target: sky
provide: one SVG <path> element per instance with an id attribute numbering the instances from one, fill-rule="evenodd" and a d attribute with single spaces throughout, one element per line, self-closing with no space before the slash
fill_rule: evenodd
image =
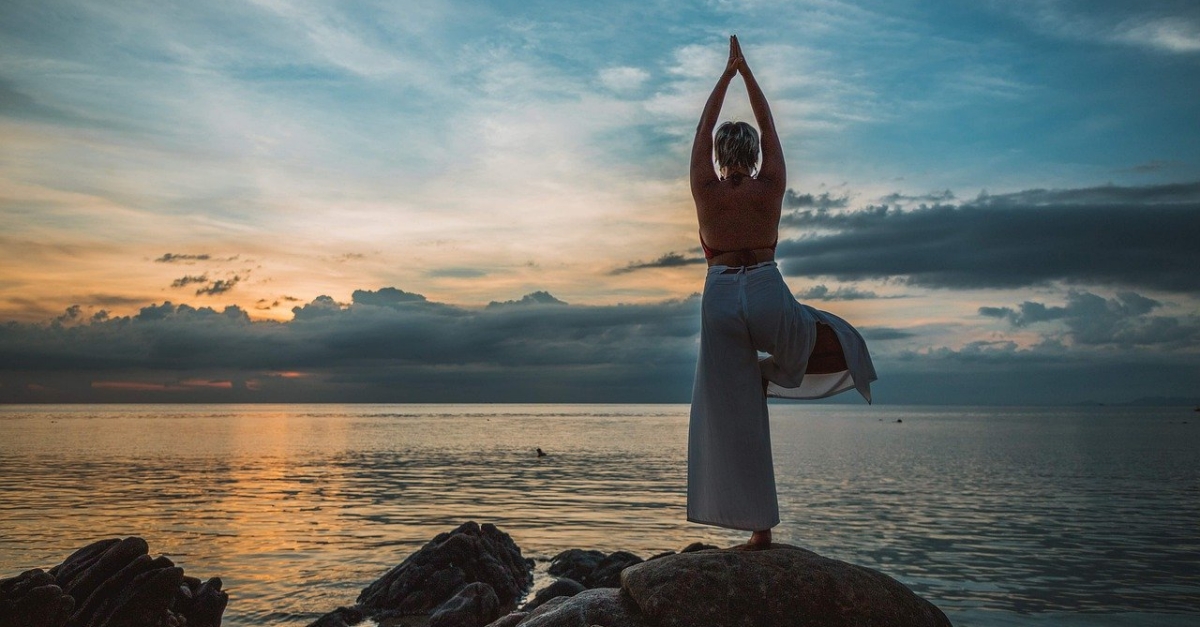
<path id="1" fill-rule="evenodd" d="M 725 62 L 728 34 L 736 33 L 772 108 L 790 173 L 777 258 L 797 299 L 848 320 L 863 332 L 879 372 L 875 402 L 901 404 L 1003 404 L 1118 403 L 1142 397 L 1200 398 L 1200 5 L 1193 0 L 1131 2 L 1100 0 L 923 1 L 343 2 L 264 0 L 237 2 L 6 1 L 0 8 L 0 402 L 688 402 L 694 370 L 704 269 L 687 177 L 690 144 L 701 108 Z M 725 119 L 753 119 L 739 78 L 726 101 Z"/>

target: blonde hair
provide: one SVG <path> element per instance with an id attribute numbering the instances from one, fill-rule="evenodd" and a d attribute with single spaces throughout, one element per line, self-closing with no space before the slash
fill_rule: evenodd
<path id="1" fill-rule="evenodd" d="M 717 162 L 719 167 L 741 167 L 754 174 L 759 155 L 759 136 L 757 130 L 746 122 L 739 121 L 735 122 L 725 122 L 718 127 L 714 140 Z"/>

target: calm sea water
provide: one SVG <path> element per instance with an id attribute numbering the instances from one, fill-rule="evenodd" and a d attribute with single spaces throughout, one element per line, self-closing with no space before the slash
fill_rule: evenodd
<path id="1" fill-rule="evenodd" d="M 497 523 L 544 569 L 549 558 L 564 548 L 625 549 L 646 556 L 699 540 L 728 546 L 747 534 L 685 523 L 687 406 L 676 405 L 372 405 L 160 406 L 0 407 L 0 578 L 57 563 L 79 546 L 104 537 L 141 535 L 196 577 L 222 576 L 231 597 L 225 625 L 301 625 L 355 598 L 359 590 L 438 533 L 467 520 Z M 773 442 L 782 521 L 775 539 L 881 570 L 940 606 L 956 625 L 1196 625 L 1200 618 L 1200 417 L 1189 409 L 1045 408 L 914 408 L 781 404 L 772 406 Z"/>

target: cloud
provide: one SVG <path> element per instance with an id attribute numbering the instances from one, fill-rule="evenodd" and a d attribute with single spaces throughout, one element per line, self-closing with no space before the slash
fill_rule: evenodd
<path id="1" fill-rule="evenodd" d="M 193 284 L 208 283 L 208 276 L 206 275 L 186 275 L 180 278 L 174 280 L 171 284 L 171 288 L 178 288 Z"/>
<path id="2" fill-rule="evenodd" d="M 649 73 L 640 68 L 623 66 L 602 69 L 599 74 L 600 82 L 606 87 L 614 91 L 623 92 L 635 90 L 641 87 L 650 77 Z"/>
<path id="3" fill-rule="evenodd" d="M 520 299 L 483 308 L 466 308 L 430 301 L 420 295 L 388 287 L 377 291 L 356 290 L 354 303 L 342 304 L 324 295 L 296 309 L 291 322 L 251 321 L 245 311 L 233 305 L 222 310 L 165 303 L 144 307 L 135 315 L 65 325 L 9 323 L 0 327 L 0 397 L 13 392 L 10 382 L 41 376 L 38 381 L 75 381 L 82 399 L 115 392 L 91 388 L 91 381 L 143 381 L 165 385 L 178 379 L 259 381 L 267 399 L 277 392 L 291 394 L 288 398 L 306 398 L 303 385 L 322 390 L 326 399 L 457 400 L 675 400 L 683 400 L 693 375 L 699 304 L 695 298 L 644 305 L 586 306 L 568 305 L 544 292 L 534 292 Z M 310 373 L 311 377 L 281 378 L 268 375 L 280 372 Z"/>
<path id="4" fill-rule="evenodd" d="M 158 263 L 172 263 L 202 261 L 210 260 L 212 255 L 206 254 L 185 254 L 165 253 L 160 257 L 153 260 Z"/>
<path id="5" fill-rule="evenodd" d="M 706 262 L 705 258 L 701 256 L 685 256 L 682 254 L 674 252 L 668 252 L 652 262 L 633 262 L 626 266 L 610 271 L 611 275 L 625 274 L 639 270 L 653 268 L 670 268 L 701 264 Z"/>
<path id="6" fill-rule="evenodd" d="M 362 290 L 355 290 L 352 294 L 353 304 L 383 306 L 395 306 L 410 303 L 424 303 L 428 300 L 422 295 L 408 292 L 390 287 L 385 287 L 376 291 Z"/>
<path id="7" fill-rule="evenodd" d="M 947 190 L 931 192 L 927 194 L 917 195 L 907 195 L 898 192 L 886 195 L 880 198 L 880 202 L 890 204 L 925 203 L 942 203 L 955 200 L 955 195 L 951 190 Z"/>
<path id="8" fill-rule="evenodd" d="M 85 119 L 59 108 L 43 103 L 19 89 L 12 81 L 4 77 L 0 77 L 0 116 L 20 118 L 62 124 L 77 125 Z"/>
<path id="9" fill-rule="evenodd" d="M 881 205 L 843 214 L 822 210 L 793 211 L 782 220 L 790 226 L 813 231 L 809 235 L 780 242 L 776 253 L 785 272 L 810 276 L 831 276 L 843 281 L 904 277 L 910 284 L 938 288 L 1011 288 L 1045 284 L 1056 281 L 1191 293 L 1200 292 L 1200 245 L 1200 183 L 1136 187 L 1105 187 L 1059 190 L 1030 190 L 1004 195 L 983 195 L 958 205 L 941 204 L 904 211 Z"/>
<path id="10" fill-rule="evenodd" d="M 813 194 L 800 194 L 789 188 L 785 193 L 783 206 L 789 208 L 802 208 L 811 207 L 819 209 L 842 208 L 848 206 L 849 200 L 849 195 L 833 197 L 827 191 L 815 197 Z"/>
<path id="11" fill-rule="evenodd" d="M 228 279 L 217 280 L 206 286 L 196 290 L 196 295 L 217 295 L 225 293 L 233 289 L 243 278 L 236 275 Z"/>
<path id="12" fill-rule="evenodd" d="M 818 300 L 837 301 L 873 299 L 880 298 L 874 291 L 863 291 L 853 286 L 840 286 L 835 290 L 831 290 L 823 284 L 819 284 L 795 295 L 799 301 L 812 300 Z"/>
<path id="13" fill-rule="evenodd" d="M 538 291 L 525 295 L 519 300 L 512 300 L 500 302 L 493 301 L 488 304 L 487 308 L 492 309 L 511 306 L 530 306 L 549 305 L 556 306 L 567 305 L 567 303 L 556 298 L 547 292 L 543 291 Z"/>
<path id="14" fill-rule="evenodd" d="M 434 277 L 455 278 L 477 278 L 486 276 L 490 273 L 482 269 L 467 267 L 451 267 L 449 268 L 440 268 L 429 271 L 426 276 Z"/>
<path id="15" fill-rule="evenodd" d="M 1128 172 L 1138 174 L 1146 174 L 1159 172 L 1170 169 L 1175 169 L 1185 165 L 1183 162 L 1170 160 L 1159 160 L 1157 159 L 1135 165 L 1129 168 L 1117 171 L 1120 172 Z"/>
<path id="16" fill-rule="evenodd" d="M 1005 320 L 1013 327 L 1020 328 L 1060 321 L 1066 326 L 1065 335 L 1077 344 L 1093 346 L 1113 346 L 1122 348 L 1159 345 L 1172 350 L 1186 349 L 1200 345 L 1200 316 L 1155 316 L 1150 314 L 1164 305 L 1160 302 L 1133 292 L 1118 292 L 1114 298 L 1107 298 L 1090 292 L 1069 291 L 1064 306 L 1054 306 L 1028 300 L 1015 307 L 979 307 L 979 315 Z M 1046 338 L 1054 342 L 1059 334 L 1048 333 Z"/>
<path id="17" fill-rule="evenodd" d="M 1036 26 L 1069 38 L 1088 41 L 1098 41 L 1137 46 L 1164 53 L 1185 54 L 1200 52 L 1200 13 L 1193 2 L 1166 0 L 1144 0 L 1135 4 L 1118 0 L 1025 0 L 1011 5 L 1020 17 L 1033 21 Z"/>
<path id="18" fill-rule="evenodd" d="M 295 309 L 291 321 L 253 320 L 235 305 L 220 309 L 165 303 L 147 306 L 130 316 L 87 318 L 81 309 L 69 309 L 57 323 L 0 323 L 0 401 L 125 402 L 137 400 L 275 402 L 687 402 L 694 372 L 699 328 L 699 297 L 633 305 L 586 306 L 566 304 L 544 291 L 478 309 L 437 302 L 401 289 L 357 290 L 348 304 L 323 295 Z M 928 347 L 907 340 L 938 337 L 936 327 L 860 326 L 876 358 L 880 402 L 955 403 L 1073 402 L 1090 398 L 1125 400 L 1140 395 L 1172 395 L 1199 375 L 1193 353 L 1169 350 L 1166 343 L 1146 344 L 1145 333 L 1162 331 L 1152 319 L 1163 308 L 1142 297 L 1128 295 L 1102 301 L 1110 344 L 1044 342 L 1027 349 L 1008 339 L 970 342 L 958 348 Z M 1079 323 L 1079 338 L 1097 306 L 1092 295 L 1080 294 L 1059 313 L 1043 314 L 1029 326 Z M 1190 328 L 1192 347 L 1196 346 L 1195 321 L 1180 320 L 1180 328 Z M 1108 350 L 1113 342 L 1133 342 L 1127 350 Z M 1113 387 L 1097 394 L 1097 380 Z"/>
<path id="19" fill-rule="evenodd" d="M 863 327 L 859 329 L 861 334 L 868 342 L 879 341 L 885 341 L 905 339 L 916 337 L 918 334 L 914 332 L 902 329 L 887 327 Z"/>
<path id="20" fill-rule="evenodd" d="M 1121 25 L 1113 29 L 1113 35 L 1116 40 L 1175 53 L 1191 53 L 1200 52 L 1200 24 L 1174 18 L 1157 18 Z"/>

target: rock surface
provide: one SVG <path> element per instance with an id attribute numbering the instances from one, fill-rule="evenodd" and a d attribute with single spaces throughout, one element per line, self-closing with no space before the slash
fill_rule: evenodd
<path id="1" fill-rule="evenodd" d="M 571 597 L 586 589 L 583 585 L 570 578 L 559 578 L 548 586 L 538 591 L 534 598 L 523 607 L 521 611 L 528 612 L 556 597 Z"/>
<path id="2" fill-rule="evenodd" d="M 39 569 L 34 569 L 22 573 L 15 577 L 0 581 L 0 626 L 7 627 L 42 625 L 46 627 L 62 627 L 70 617 L 74 604 L 74 599 L 63 592 L 52 575 Z"/>
<path id="3" fill-rule="evenodd" d="M 47 572 L 36 569 L 0 582 L 0 627 L 119 627 L 149 625 L 200 627 L 218 627 L 229 597 L 221 588 L 221 579 L 213 578 L 202 584 L 199 579 L 184 576 L 183 570 L 166 557 L 150 558 L 147 543 L 140 537 L 97 541 L 80 549 Z"/>
<path id="4" fill-rule="evenodd" d="M 895 580 L 875 570 L 827 558 L 807 550 L 777 544 L 766 550 L 723 549 L 687 552 L 633 566 L 622 573 L 622 588 L 635 602 L 650 623 L 663 627 L 755 626 L 760 625 L 822 627 L 903 625 L 911 627 L 947 627 L 951 624 L 940 610 Z"/>
<path id="5" fill-rule="evenodd" d="M 428 627 L 477 627 L 488 624 L 499 617 L 501 610 L 498 598 L 491 586 L 480 582 L 475 582 L 464 587 L 454 596 L 443 604 L 431 615 Z"/>
<path id="6" fill-rule="evenodd" d="M 426 623 L 443 627 L 481 627 L 503 613 L 514 609 L 532 581 L 532 566 L 509 536 L 492 525 L 467 522 L 452 531 L 440 534 L 362 591 L 355 606 L 340 608 L 318 619 L 309 627 L 338 627 L 353 625 L 368 617 L 382 622 Z"/>
<path id="7" fill-rule="evenodd" d="M 636 604 L 623 590 L 615 588 L 596 588 L 583 591 L 571 597 L 556 597 L 528 613 L 519 612 L 501 618 L 487 627 L 588 627 L 598 624 L 607 627 L 653 627 L 652 623 L 646 621 Z M 715 621 L 712 626 L 719 625 Z"/>
<path id="8" fill-rule="evenodd" d="M 574 549 L 561 552 L 553 558 L 549 568 L 549 574 L 559 577 L 565 577 L 580 583 L 586 588 L 618 587 L 620 583 L 620 572 L 626 568 L 644 561 L 639 556 L 625 551 L 617 551 L 607 555 L 601 551 Z"/>

